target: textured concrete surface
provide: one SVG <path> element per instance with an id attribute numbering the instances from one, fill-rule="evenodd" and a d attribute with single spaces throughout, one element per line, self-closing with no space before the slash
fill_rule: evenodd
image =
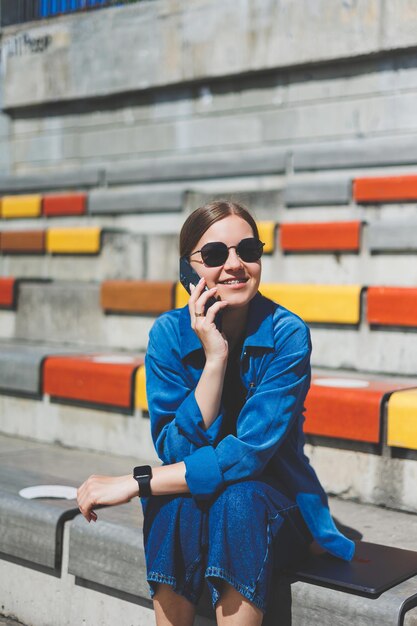
<path id="1" fill-rule="evenodd" d="M 256 0 L 244 4 L 243 0 L 231 7 L 229 2 L 223 4 L 203 31 L 227 13 L 225 24 L 245 6 L 243 22 L 236 21 L 226 32 L 230 43 L 234 27 L 244 29 L 249 24 L 256 53 L 246 57 L 239 54 L 233 70 L 238 75 L 219 83 L 214 72 L 195 85 L 179 81 L 176 85 L 130 97 L 126 91 L 108 102 L 101 102 L 99 109 L 87 98 L 81 106 L 69 104 L 64 113 L 48 108 L 12 118 L 9 145 L 12 171 L 22 174 L 37 173 L 44 175 L 69 170 L 108 167 L 127 181 L 133 182 L 136 167 L 139 176 L 153 176 L 153 159 L 158 159 L 164 176 L 175 176 L 186 161 L 196 159 L 189 173 L 194 177 L 206 157 L 216 168 L 216 158 L 230 161 L 225 170 L 233 171 L 233 161 L 242 162 L 242 175 L 246 172 L 246 155 L 275 150 L 285 155 L 285 168 L 292 173 L 292 166 L 310 169 L 410 163 L 413 158 L 416 130 L 416 62 L 413 48 L 391 56 L 351 59 L 348 66 L 330 54 L 334 41 L 356 56 L 369 42 L 363 35 L 379 18 L 380 0 L 362 4 L 321 2 L 304 10 L 304 3 L 278 5 L 271 7 L 279 13 L 275 22 L 268 1 Z M 113 45 L 121 56 L 129 47 L 124 39 L 121 46 L 115 29 L 103 42 L 96 27 L 97 41 L 86 32 L 97 20 L 107 28 L 116 28 L 118 19 L 122 28 L 128 15 L 139 15 L 147 4 L 132 7 L 115 8 L 93 14 L 56 19 L 43 26 L 56 31 L 56 42 L 44 53 L 15 55 L 8 60 L 7 69 L 23 64 L 35 82 L 20 80 L 22 71 L 15 73 L 16 84 L 27 91 L 28 97 L 43 98 L 44 79 L 65 98 L 69 95 L 62 66 L 73 62 L 76 88 L 87 90 L 91 98 L 100 94 L 104 81 L 110 83 L 106 95 L 113 94 L 125 66 L 118 62 L 116 75 L 106 55 L 114 56 Z M 306 18 L 306 10 L 312 25 L 319 19 L 320 25 L 307 32 L 315 40 L 315 47 L 329 53 L 329 63 L 319 66 L 299 67 L 296 52 L 305 45 L 305 37 L 296 34 Z M 289 59 L 284 69 L 269 73 L 256 72 L 256 56 L 265 54 L 273 60 L 280 40 L 275 34 L 282 28 L 292 44 L 284 45 L 277 56 L 281 61 L 291 49 L 294 65 Z M 204 63 L 205 56 L 213 57 L 213 48 L 202 43 L 194 59 L 186 45 L 191 31 L 185 32 L 179 11 L 176 27 L 168 29 L 174 47 L 180 45 L 187 50 L 187 62 Z M 162 48 L 152 49 L 148 33 L 141 39 L 135 29 L 135 55 L 138 51 L 137 39 L 149 50 L 146 63 L 141 61 L 141 69 L 147 69 Z M 243 41 L 238 37 L 239 44 L 232 47 L 215 46 L 215 54 L 224 57 L 217 67 L 223 72 Z M 186 4 L 191 16 L 203 16 L 213 5 L 213 1 L 202 4 L 197 11 L 197 2 Z M 265 22 L 248 21 L 245 11 L 250 6 L 269 15 Z M 344 22 L 336 39 L 327 35 L 335 14 Z M 140 72 L 133 72 L 131 58 L 126 66 L 128 81 L 139 81 Z M 262 33 L 266 23 L 273 41 L 266 52 L 266 39 Z M 72 55 L 67 56 L 67 45 L 85 58 L 83 64 Z M 86 68 L 94 67 L 94 77 L 99 83 L 87 79 Z M 43 63 L 49 52 L 54 55 L 54 63 Z M 60 80 L 49 80 L 48 72 L 58 74 Z M 87 51 L 77 38 L 90 41 Z M 67 29 L 77 34 L 68 42 Z M 402 47 L 402 40 L 398 30 L 397 46 Z M 171 55 L 169 60 L 176 65 L 178 58 Z M 223 37 L 223 25 L 215 36 Z M 134 18 L 129 25 L 127 39 L 134 22 Z M 260 34 L 260 48 L 254 43 Z M 383 15 L 379 26 L 385 29 Z M 352 40 L 358 35 L 358 48 Z M 97 71 L 103 61 L 105 70 Z M 382 30 L 376 39 L 383 40 Z"/>
<path id="2" fill-rule="evenodd" d="M 156 459 L 150 432 L 149 419 L 136 412 L 133 416 L 115 412 L 51 402 L 46 397 L 40 402 L 21 397 L 0 395 L 0 432 L 16 436 L 22 436 L 41 442 L 58 442 L 65 446 L 70 446 L 86 450 L 93 450 L 118 455 L 128 455 L 133 456 L 139 454 Z"/>
<path id="3" fill-rule="evenodd" d="M 314 178 L 309 181 L 302 181 L 290 182 L 284 189 L 284 202 L 288 207 L 307 206 L 313 206 L 340 205 L 349 204 L 351 199 L 351 179 L 342 176 L 339 180 Z"/>
<path id="4" fill-rule="evenodd" d="M 48 44 L 43 52 L 36 55 L 25 50 L 19 55 L 12 55 L 13 48 L 19 44 L 19 30 L 15 28 L 8 32 L 3 44 L 7 58 L 5 78 L 5 103 L 7 108 L 49 101 L 104 95 L 204 78 L 333 59 L 378 52 L 386 46 L 379 34 L 386 24 L 381 0 L 367 0 L 359 6 L 322 0 L 313 8 L 309 2 L 279 4 L 257 0 L 249 2 L 228 0 L 219 4 L 215 1 L 174 2 L 167 1 L 97 12 L 83 19 L 79 17 L 56 20 L 50 24 L 33 26 L 26 33 L 32 38 L 48 37 Z M 118 64 L 113 63 L 114 48 L 119 49 Z M 52 68 L 56 80 L 46 79 Z M 156 40 L 160 43 L 157 48 L 152 45 Z M 95 55 L 94 50 L 100 50 L 100 56 Z M 397 18 L 398 29 L 402 21 Z M 338 36 L 341 29 L 345 36 Z M 306 20 L 310 28 L 305 29 Z M 215 37 L 216 46 L 211 45 Z"/>
<path id="5" fill-rule="evenodd" d="M 55 280 L 72 280 L 76 278 L 83 281 L 98 281 L 121 278 L 128 279 L 140 279 L 144 277 L 144 237 L 140 233 L 130 232 L 102 232 L 100 251 L 96 254 L 70 254 L 14 255 L 0 255 L 0 275 L 21 277 L 48 278 Z M 80 228 L 88 225 L 88 221 L 82 217 L 75 225 Z M 63 227 L 62 221 L 58 227 Z M 41 229 L 41 224 L 35 226 Z"/>
<path id="6" fill-rule="evenodd" d="M 376 137 L 338 142 L 328 142 L 312 147 L 295 148 L 293 162 L 295 171 L 301 171 L 367 167 L 378 166 L 403 165 L 414 164 L 417 160 L 417 151 L 416 136 L 404 136 L 385 138 Z"/>
<path id="7" fill-rule="evenodd" d="M 93 191 L 89 194 L 88 209 L 88 213 L 92 215 L 109 213 L 111 214 L 161 211 L 181 211 L 183 202 L 184 185 L 177 184 L 165 183 L 166 184 L 136 186 L 113 188 L 109 190 L 97 190 Z"/>
<path id="8" fill-rule="evenodd" d="M 143 181 L 160 180 L 185 180 L 215 178 L 221 178 L 229 176 L 241 176 L 270 173 L 281 173 L 285 171 L 286 163 L 286 151 L 278 148 L 265 148 L 261 150 L 242 151 L 238 152 L 223 151 L 218 154 L 206 154 L 198 156 L 179 156 L 139 162 L 134 166 L 118 167 L 108 167 L 106 173 L 106 180 L 109 185 L 115 184 L 138 183 Z"/>
<path id="9" fill-rule="evenodd" d="M 4 194 L 11 193 L 21 193 L 26 192 L 55 190 L 72 188 L 81 189 L 93 187 L 99 184 L 103 173 L 96 169 L 86 169 L 80 170 L 76 169 L 60 173 L 51 177 L 50 175 L 26 176 L 0 176 L 0 192 Z"/>
<path id="10" fill-rule="evenodd" d="M 417 587 L 417 577 L 414 577 L 385 592 L 377 599 L 372 599 L 350 594 L 345 594 L 335 590 L 322 588 L 298 582 L 293 584 L 291 588 L 292 596 L 292 622 L 294 626 L 309 626 L 313 624 L 325 624 L 331 626 L 346 626 L 352 622 L 360 626 L 373 626 L 377 623 L 381 626 L 393 626 L 399 623 L 399 619 L 403 602 L 409 598 L 415 595 Z M 409 624 L 416 624 L 415 618 L 410 617 Z"/>
<path id="11" fill-rule="evenodd" d="M 377 223 L 369 225 L 369 247 L 371 251 L 379 252 L 383 251 L 396 252 L 417 252 L 417 222 L 411 222 L 408 220 L 401 223 L 396 221 L 381 223 Z M 387 265 L 389 265 L 388 258 Z"/>

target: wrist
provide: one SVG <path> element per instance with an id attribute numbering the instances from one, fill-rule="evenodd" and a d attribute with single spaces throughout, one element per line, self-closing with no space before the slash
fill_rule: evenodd
<path id="1" fill-rule="evenodd" d="M 150 465 L 142 465 L 134 467 L 133 472 L 133 478 L 136 482 L 138 486 L 139 497 L 148 497 L 152 495 L 150 486 L 150 482 L 152 477 L 152 469 Z"/>
<path id="2" fill-rule="evenodd" d="M 228 356 L 227 354 L 223 356 L 218 356 L 206 357 L 205 369 L 208 369 L 214 371 L 221 371 L 226 369 Z"/>
<path id="3" fill-rule="evenodd" d="M 129 499 L 140 496 L 140 494 L 139 485 L 137 481 L 132 475 L 128 475 L 126 478 L 129 497 Z"/>

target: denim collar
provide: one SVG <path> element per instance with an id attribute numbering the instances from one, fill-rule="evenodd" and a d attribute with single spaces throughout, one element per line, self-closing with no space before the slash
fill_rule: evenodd
<path id="1" fill-rule="evenodd" d="M 274 349 L 273 315 L 276 305 L 270 300 L 264 297 L 258 292 L 254 297 L 249 304 L 249 308 L 246 335 L 244 342 L 244 347 L 257 347 L 270 349 Z M 188 304 L 180 310 L 180 351 L 182 360 L 192 352 L 202 349 L 201 343 L 197 335 L 191 327 Z"/>

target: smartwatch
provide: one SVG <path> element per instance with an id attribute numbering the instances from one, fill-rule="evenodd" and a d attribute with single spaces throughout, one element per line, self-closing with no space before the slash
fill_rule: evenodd
<path id="1" fill-rule="evenodd" d="M 152 477 L 152 470 L 151 466 L 147 465 L 141 466 L 136 466 L 133 471 L 133 477 L 137 480 L 139 487 L 139 497 L 148 497 L 152 495 L 150 485 L 150 481 Z"/>

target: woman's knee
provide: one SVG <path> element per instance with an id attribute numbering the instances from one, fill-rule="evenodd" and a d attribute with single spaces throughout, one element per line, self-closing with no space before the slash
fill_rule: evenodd
<path id="1" fill-rule="evenodd" d="M 184 596 L 175 592 L 171 585 L 163 583 L 157 583 L 156 590 L 153 599 L 156 621 L 158 626 L 172 625 L 185 626 L 193 624 L 196 606 Z"/>
<path id="2" fill-rule="evenodd" d="M 252 515 L 253 510 L 257 503 L 262 500 L 262 493 L 260 493 L 259 488 L 256 481 L 249 480 L 231 484 L 226 486 L 213 503 L 210 510 L 211 517 L 216 517 L 223 514 L 228 510 L 232 514 L 243 516 L 247 514 Z"/>

